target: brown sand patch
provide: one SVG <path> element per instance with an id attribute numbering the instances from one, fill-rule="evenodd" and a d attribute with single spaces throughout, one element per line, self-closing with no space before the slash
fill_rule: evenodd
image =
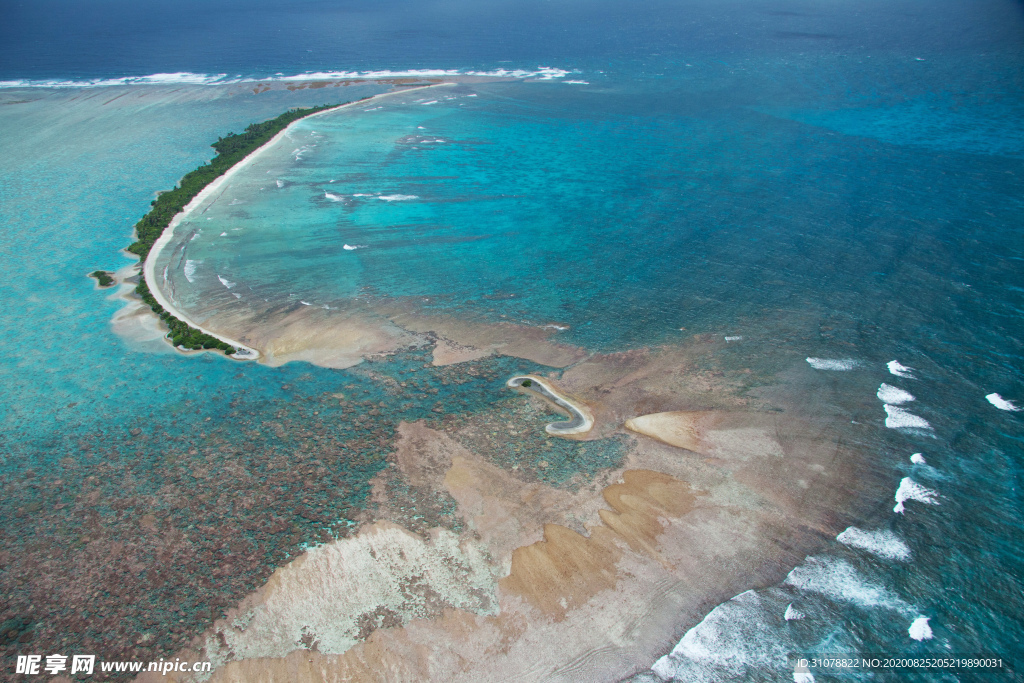
<path id="1" fill-rule="evenodd" d="M 472 457 L 466 449 L 442 432 L 429 428 L 422 422 L 409 423 L 403 422 L 398 425 L 398 440 L 395 453 L 396 465 L 413 486 L 429 486 L 436 490 L 440 490 L 440 484 L 451 466 L 453 457 Z"/>
<path id="2" fill-rule="evenodd" d="M 386 320 L 364 312 L 331 310 L 300 305 L 287 309 L 256 313 L 251 312 L 225 313 L 217 316 L 217 329 L 259 350 L 265 362 L 276 367 L 290 361 L 306 361 L 322 367 L 345 368 L 358 364 L 365 356 L 387 353 L 412 345 L 425 343 L 424 339 L 399 328 Z"/>
<path id="3" fill-rule="evenodd" d="M 480 349 L 470 346 L 464 346 L 443 338 L 437 340 L 437 342 L 433 351 L 433 356 L 432 363 L 436 366 L 443 366 L 476 360 L 492 354 L 492 351 L 488 349 Z"/>
<path id="4" fill-rule="evenodd" d="M 521 358 L 553 367 L 564 367 L 578 361 L 588 355 L 584 350 L 573 346 L 560 344 L 551 340 L 553 330 L 508 323 L 476 323 L 445 316 L 423 314 L 413 310 L 411 305 L 393 302 L 376 306 L 375 310 L 403 329 L 420 333 L 432 332 L 436 335 L 461 347 L 469 347 L 482 351 Z"/>
<path id="5" fill-rule="evenodd" d="M 775 437 L 779 428 L 777 416 L 769 414 L 747 414 L 716 411 L 673 411 L 639 416 L 626 421 L 625 426 L 629 430 L 658 440 L 664 443 L 708 456 L 738 459 L 754 457 L 784 457 L 784 450 Z"/>
<path id="6" fill-rule="evenodd" d="M 661 560 L 657 548 L 657 538 L 665 527 L 659 520 L 664 517 L 680 517 L 692 507 L 693 496 L 687 484 L 662 473 L 640 470 L 623 473 L 624 483 L 612 485 L 604 490 L 603 498 L 615 511 L 601 510 L 599 514 L 604 525 L 591 529 L 589 539 L 557 524 L 545 525 L 544 540 L 516 550 L 513 556 L 511 573 L 498 583 L 503 591 L 523 596 L 542 611 L 558 620 L 564 619 L 567 610 L 579 607 L 602 590 L 615 588 L 617 581 L 616 563 L 623 552 L 617 541 L 623 541 L 635 551 L 642 552 Z"/>
<path id="7" fill-rule="evenodd" d="M 732 389 L 740 385 L 737 378 L 714 369 L 713 361 L 716 344 L 697 338 L 682 346 L 631 350 L 617 353 L 593 355 L 565 371 L 558 382 L 592 408 L 596 425 L 587 438 L 601 438 L 619 430 L 626 420 L 644 414 L 670 411 L 719 409 L 740 410 L 751 407 L 746 399 L 737 398 Z"/>
<path id="8" fill-rule="evenodd" d="M 615 480 L 617 473 L 609 473 L 606 478 L 574 493 L 535 482 L 524 481 L 477 455 L 459 441 L 462 431 L 451 435 L 428 427 L 422 422 L 400 423 L 394 459 L 396 467 L 412 486 L 450 495 L 458 505 L 458 516 L 464 521 L 472 535 L 503 575 L 509 571 L 513 551 L 542 539 L 545 524 L 557 524 L 585 533 L 586 526 L 600 524 L 599 510 L 603 503 L 599 494 L 604 483 Z M 395 501 L 385 501 L 381 495 L 379 502 L 391 505 Z M 373 496 L 378 500 L 377 485 Z"/>

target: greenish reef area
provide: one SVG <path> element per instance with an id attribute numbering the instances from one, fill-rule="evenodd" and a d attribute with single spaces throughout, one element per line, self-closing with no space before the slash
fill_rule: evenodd
<path id="1" fill-rule="evenodd" d="M 346 103 L 292 109 L 268 121 L 250 124 L 242 134 L 229 133 L 211 145 L 218 154 L 207 163 L 186 174 L 172 190 L 160 193 L 151 204 L 152 208 L 135 226 L 137 241 L 127 247 L 127 251 L 138 255 L 143 263 L 153 246 L 176 215 L 207 186 L 251 153 L 268 142 L 279 132 L 298 119 L 347 104 Z M 170 328 L 169 337 L 175 346 L 190 349 L 217 349 L 229 354 L 235 353 L 235 348 L 190 326 L 172 315 L 160 306 L 142 277 L 135 291 L 142 299 Z M 114 282 L 106 272 L 97 270 L 90 275 L 98 280 L 102 288 Z"/>

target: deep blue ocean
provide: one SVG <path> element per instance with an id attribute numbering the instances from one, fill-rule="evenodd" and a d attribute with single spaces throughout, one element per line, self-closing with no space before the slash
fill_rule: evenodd
<path id="1" fill-rule="evenodd" d="M 228 296 L 220 277 L 256 296 L 328 304 L 358 294 L 431 298 L 433 311 L 485 322 L 559 323 L 559 340 L 599 352 L 674 342 L 681 332 L 733 337 L 722 362 L 753 369 L 766 384 L 794 367 L 829 374 L 885 445 L 881 458 L 894 493 L 855 529 L 795 569 L 784 583 L 748 592 L 716 608 L 662 660 L 638 663 L 636 681 L 1022 680 L 1014 673 L 795 673 L 787 652 L 990 655 L 1017 662 L 1024 639 L 1024 411 L 1024 227 L 1024 3 L 1010 0 L 603 2 L 94 2 L 1 0 L 0 10 L 0 256 L 5 282 L 0 294 L 0 628 L 4 656 L 45 644 L 101 649 L 150 627 L 148 614 L 173 609 L 182 619 L 154 644 L 169 654 L 304 546 L 345 533 L 362 508 L 399 420 L 436 420 L 435 400 L 455 415 L 493 407 L 509 374 L 539 367 L 513 358 L 491 359 L 465 384 L 453 368 L 424 368 L 430 350 L 412 350 L 341 372 L 298 363 L 272 368 L 127 341 L 111 331 L 110 318 L 124 305 L 84 276 L 95 268 L 120 269 L 132 263 L 121 251 L 156 192 L 211 156 L 210 141 L 292 107 L 355 99 L 387 90 L 373 83 L 332 90 L 274 90 L 253 97 L 250 80 L 368 72 L 519 73 L 519 78 L 402 95 L 373 111 L 357 108 L 298 124 L 296 148 L 282 151 L 273 199 L 254 191 L 214 218 L 218 226 L 193 244 L 192 297 Z M 162 564 L 160 541 L 140 542 L 121 521 L 151 513 L 204 533 L 187 568 Z M 412 371 L 442 392 L 422 405 L 397 401 L 372 378 Z M 615 466 L 618 446 L 588 442 L 596 466 Z M 116 590 L 81 592 L 95 583 L 145 588 L 136 605 Z M 230 557 L 236 565 L 231 577 L 193 575 Z M 234 505 L 234 492 L 259 490 L 257 509 Z M 98 536 L 121 547 L 111 557 L 90 555 Z M 561 486 L 573 475 L 567 461 L 543 476 Z M 372 425 L 353 422 L 353 411 L 380 408 Z M 549 274 L 544 281 L 521 278 L 524 266 Z M 317 471 L 315 486 L 292 473 Z M 259 534 L 272 508 L 270 540 Z"/>

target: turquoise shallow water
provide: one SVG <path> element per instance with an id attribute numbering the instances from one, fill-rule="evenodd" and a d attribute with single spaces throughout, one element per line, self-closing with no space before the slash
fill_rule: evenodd
<path id="1" fill-rule="evenodd" d="M 938 506 L 909 501 L 900 517 L 886 500 L 862 526 L 893 531 L 912 552 L 912 561 L 888 560 L 838 542 L 785 583 L 717 613 L 698 634 L 727 656 L 700 658 L 692 648 L 654 671 L 683 680 L 793 680 L 776 655 L 789 650 L 1016 654 L 1021 640 L 1021 414 L 998 410 L 983 398 L 992 391 L 1024 403 L 1020 382 L 1023 243 L 1020 50 L 925 49 L 921 41 L 862 50 L 805 48 L 815 38 L 791 36 L 802 48 L 654 54 L 575 62 L 588 85 L 553 82 L 485 84 L 404 95 L 371 112 L 354 111 L 304 122 L 277 167 L 231 203 L 218 206 L 172 277 L 182 302 L 248 296 L 329 306 L 353 295 L 425 297 L 427 310 L 481 320 L 570 325 L 555 338 L 598 351 L 669 342 L 694 334 L 743 337 L 721 353 L 724 368 L 752 367 L 757 381 L 770 382 L 808 357 L 858 359 L 858 369 L 833 373 L 858 405 L 883 381 L 917 396 L 907 408 L 932 424 L 932 434 L 886 431 L 881 401 L 857 415 L 884 440 L 893 492 L 905 476 L 937 492 Z M 540 369 L 510 358 L 482 362 L 478 378 L 426 368 L 427 350 L 409 350 L 395 362 L 341 372 L 294 364 L 275 369 L 204 355 L 188 358 L 143 350 L 112 335 L 108 321 L 121 304 L 96 291 L 85 272 L 129 264 L 118 252 L 154 194 L 208 157 L 215 137 L 295 105 L 352 99 L 380 91 L 376 87 L 250 94 L 243 88 L 141 88 L 0 90 L 0 208 L 5 236 L 0 253 L 7 274 L 0 310 L 2 565 L 1 620 L 18 634 L 2 643 L 8 652 L 58 643 L 126 652 L 147 628 L 160 632 L 159 652 L 170 652 L 305 543 L 343 533 L 360 513 L 397 419 L 441 420 L 433 407 L 467 420 L 508 397 L 499 387 L 511 373 Z M 378 376 L 413 377 L 418 381 L 415 401 L 385 392 Z M 572 485 L 574 459 L 567 451 L 552 472 L 534 473 L 554 485 Z M 907 629 L 917 616 L 929 617 L 933 639 L 913 642 Z M 894 674 L 822 674 L 817 680 L 905 680 Z M 162 532 L 139 540 L 137 520 L 149 513 L 163 521 Z M 589 460 L 608 468 L 621 456 L 612 444 Z M 917 379 L 895 377 L 884 365 L 896 357 Z M 438 500 L 430 519 L 450 522 L 450 502 Z M 211 573 L 228 556 L 238 565 L 228 578 Z M 190 559 L 178 566 L 161 561 L 171 549 Z M 973 680 L 962 675 L 921 675 L 919 680 Z M 356 423 L 358 413 L 378 410 L 370 425 Z M 785 621 L 789 603 L 809 618 Z M 928 467 L 910 463 L 913 452 L 924 452 Z M 196 261 L 193 283 L 183 276 L 189 259 Z M 155 628 L 152 613 L 176 615 Z M 523 464 L 511 451 L 498 464 Z M 126 607 L 129 589 L 145 597 Z"/>

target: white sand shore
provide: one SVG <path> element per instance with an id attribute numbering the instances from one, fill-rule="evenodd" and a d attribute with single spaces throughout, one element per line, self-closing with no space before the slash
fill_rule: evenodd
<path id="1" fill-rule="evenodd" d="M 259 351 L 243 343 L 201 326 L 173 305 L 161 290 L 155 272 L 157 259 L 164 248 L 173 241 L 175 228 L 206 200 L 217 192 L 238 172 L 257 160 L 260 155 L 284 137 L 292 126 L 299 122 L 356 105 L 363 105 L 373 101 L 413 90 L 455 85 L 455 83 L 446 82 L 380 94 L 367 99 L 352 102 L 298 119 L 281 131 L 266 143 L 252 152 L 207 186 L 180 212 L 176 215 L 151 248 L 143 267 L 144 278 L 151 293 L 158 303 L 172 315 L 187 324 L 240 350 L 237 357 L 247 359 L 258 359 L 261 355 Z"/>

